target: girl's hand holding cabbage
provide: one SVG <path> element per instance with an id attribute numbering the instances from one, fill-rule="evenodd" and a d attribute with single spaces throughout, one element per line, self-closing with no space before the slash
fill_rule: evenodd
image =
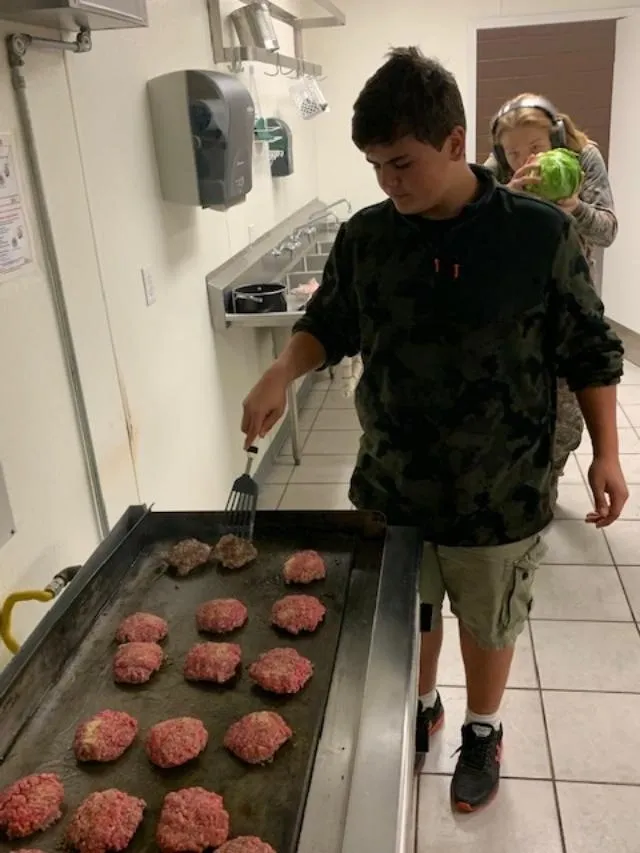
<path id="1" fill-rule="evenodd" d="M 579 201 L 578 194 L 584 177 L 578 155 L 567 149 L 559 148 L 538 154 L 532 158 L 519 170 L 514 175 L 509 185 L 514 189 L 521 189 L 549 201 L 557 203 L 565 212 L 570 213 L 575 209 Z"/>
<path id="2" fill-rule="evenodd" d="M 539 169 L 537 165 L 536 157 L 532 155 L 523 166 L 518 169 L 513 175 L 507 186 L 514 191 L 524 191 L 531 192 L 530 187 L 540 181 Z"/>

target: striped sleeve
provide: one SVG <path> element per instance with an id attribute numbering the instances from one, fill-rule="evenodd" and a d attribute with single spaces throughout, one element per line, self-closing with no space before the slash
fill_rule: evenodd
<path id="1" fill-rule="evenodd" d="M 590 143 L 581 153 L 581 164 L 585 175 L 583 185 L 580 191 L 580 201 L 573 215 L 578 232 L 583 240 L 590 246 L 608 247 L 612 244 L 617 234 L 618 224 L 614 209 L 614 202 L 605 162 L 597 146 Z"/>

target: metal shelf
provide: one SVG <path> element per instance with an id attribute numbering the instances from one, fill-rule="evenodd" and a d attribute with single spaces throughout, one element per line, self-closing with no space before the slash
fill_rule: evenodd
<path id="1" fill-rule="evenodd" d="M 148 17 L 146 0 L 0 0 L 0 20 L 7 20 L 64 32 L 74 32 L 82 28 L 96 31 L 143 27 L 148 27 Z"/>
<path id="2" fill-rule="evenodd" d="M 279 53 L 272 53 L 263 48 L 234 46 L 223 48 L 224 61 L 228 63 L 234 68 L 244 61 L 253 61 L 289 70 L 294 70 L 300 75 L 306 75 L 318 77 L 322 75 L 322 66 L 299 58 L 287 56 Z"/>
<path id="3" fill-rule="evenodd" d="M 234 71 L 244 61 L 253 61 L 297 72 L 298 76 L 306 75 L 318 77 L 322 75 L 322 66 L 305 60 L 303 56 L 302 43 L 302 33 L 305 29 L 328 28 L 345 25 L 346 19 L 345 14 L 329 0 L 313 0 L 319 7 L 329 14 L 325 16 L 300 18 L 273 2 L 269 2 L 270 11 L 273 18 L 287 24 L 294 29 L 295 56 L 293 57 L 267 51 L 263 48 L 237 46 L 225 47 L 223 36 L 223 23 L 220 5 L 220 0 L 207 0 L 213 57 L 216 64 L 229 63 Z M 252 0 L 242 0 L 247 5 Z"/>
<path id="4" fill-rule="evenodd" d="M 344 26 L 346 22 L 345 14 L 329 0 L 313 0 L 320 8 L 329 13 L 329 16 L 317 17 L 299 18 L 275 3 L 267 0 L 273 18 L 288 24 L 296 29 L 329 28 L 339 26 Z M 245 5 L 249 4 L 253 0 L 242 0 Z"/>

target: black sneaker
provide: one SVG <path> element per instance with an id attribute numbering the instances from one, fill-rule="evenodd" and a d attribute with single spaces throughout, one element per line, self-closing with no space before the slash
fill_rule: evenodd
<path id="1" fill-rule="evenodd" d="M 430 736 L 439 730 L 442 726 L 444 722 L 444 709 L 438 692 L 434 706 L 430 708 L 424 708 L 422 702 L 418 700 L 418 707 L 416 723 L 416 753 L 420 762 L 424 759 L 424 755 L 429 751 L 429 740 Z"/>
<path id="2" fill-rule="evenodd" d="M 499 787 L 503 732 L 502 725 L 498 731 L 491 726 L 472 724 L 462 726 L 462 745 L 459 750 L 459 756 L 451 786 L 451 794 L 454 807 L 460 812 L 471 812 L 489 803 L 495 795 Z"/>

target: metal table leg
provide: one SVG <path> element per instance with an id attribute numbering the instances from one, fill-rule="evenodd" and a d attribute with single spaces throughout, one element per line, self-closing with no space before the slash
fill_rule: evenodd
<path id="1" fill-rule="evenodd" d="M 301 449 L 298 406 L 295 383 L 291 383 L 287 392 L 288 414 L 291 431 L 291 435 L 292 453 L 295 465 L 300 465 L 301 461 Z M 278 358 L 281 350 L 279 345 L 277 329 L 272 327 L 271 333 L 274 358 Z"/>
<path id="2" fill-rule="evenodd" d="M 292 453 L 295 465 L 299 465 L 301 461 L 301 455 L 297 395 L 294 382 L 289 387 L 287 394 L 290 424 L 291 424 L 291 433 Z"/>

